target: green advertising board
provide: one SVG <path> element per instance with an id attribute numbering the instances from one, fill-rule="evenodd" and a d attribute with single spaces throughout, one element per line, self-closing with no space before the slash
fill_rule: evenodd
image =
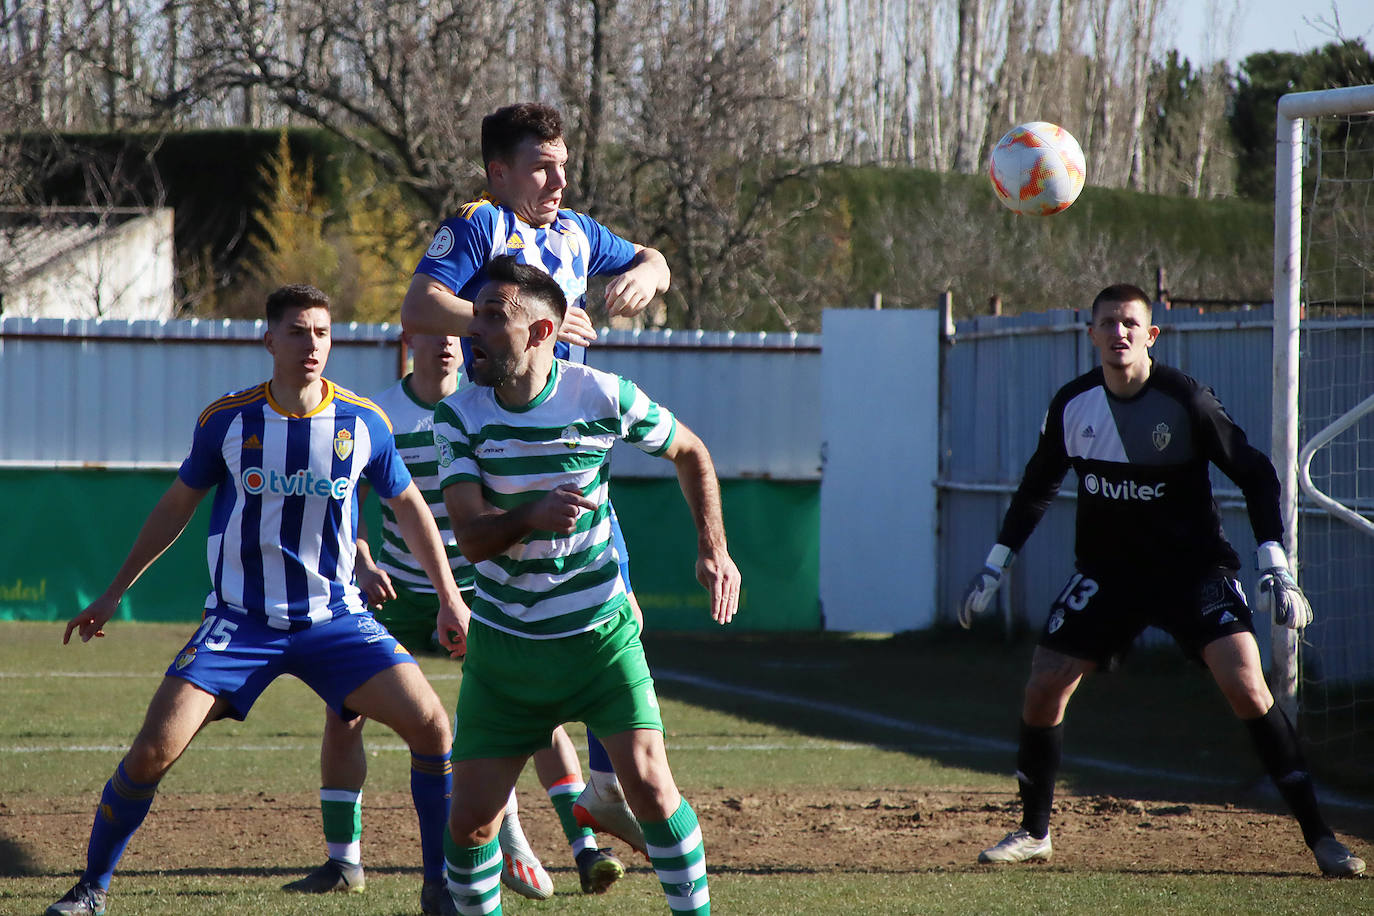
<path id="1" fill-rule="evenodd" d="M 100 594 L 117 571 L 149 511 L 174 479 L 171 470 L 0 469 L 0 494 L 9 516 L 0 530 L 0 619 L 65 621 Z M 817 630 L 820 626 L 818 596 L 819 484 L 750 480 L 721 482 L 730 551 L 742 573 L 741 610 L 734 627 L 749 630 Z M 695 579 L 695 533 L 676 479 L 613 479 L 612 496 L 630 548 L 632 582 L 650 628 L 670 630 L 714 628 L 708 615 L 706 595 Z M 181 538 L 151 567 L 125 597 L 117 619 L 193 622 L 200 617 L 210 585 L 204 547 L 211 499 L 206 498 Z M 370 500 L 365 513 L 373 533 L 381 529 L 375 500 Z"/>

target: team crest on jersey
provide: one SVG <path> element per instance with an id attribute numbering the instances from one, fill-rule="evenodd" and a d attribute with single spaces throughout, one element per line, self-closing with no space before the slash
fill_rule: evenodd
<path id="1" fill-rule="evenodd" d="M 188 647 L 175 659 L 174 666 L 177 670 L 181 670 L 185 668 L 195 660 L 196 654 L 196 647 Z"/>
<path id="2" fill-rule="evenodd" d="M 426 252 L 427 257 L 438 259 L 446 256 L 453 250 L 455 243 L 455 235 L 449 227 L 443 226 L 437 232 Z"/>
<path id="3" fill-rule="evenodd" d="M 333 446 L 334 452 L 340 460 L 347 460 L 353 451 L 354 445 L 351 434 L 347 429 L 341 429 L 337 431 Z"/>
<path id="4" fill-rule="evenodd" d="M 575 449 L 580 443 L 579 433 L 576 425 L 569 425 L 562 430 L 560 434 L 560 439 L 568 449 Z"/>
<path id="5" fill-rule="evenodd" d="M 506 243 L 507 250 L 522 249 L 526 246 L 519 233 L 512 233 Z"/>
<path id="6" fill-rule="evenodd" d="M 1169 426 L 1165 423 L 1161 421 L 1154 429 L 1152 433 L 1152 441 L 1157 451 L 1163 451 L 1168 445 L 1171 440 L 1172 436 Z"/>
<path id="7" fill-rule="evenodd" d="M 446 468 L 450 466 L 454 459 L 453 447 L 451 442 L 441 435 L 436 433 L 434 437 L 436 447 L 439 466 Z"/>

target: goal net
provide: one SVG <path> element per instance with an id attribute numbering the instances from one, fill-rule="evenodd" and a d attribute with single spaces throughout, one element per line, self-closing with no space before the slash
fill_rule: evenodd
<path id="1" fill-rule="evenodd" d="M 1299 636 L 1275 627 L 1272 633 L 1272 672 L 1279 701 L 1296 708 L 1315 761 L 1342 783 L 1367 785 L 1374 760 L 1374 609 L 1369 606 L 1374 593 L 1374 86 L 1289 94 L 1279 101 L 1277 129 L 1273 455 L 1283 483 L 1290 555 L 1297 558 L 1299 582 L 1312 601 L 1317 620 Z"/>

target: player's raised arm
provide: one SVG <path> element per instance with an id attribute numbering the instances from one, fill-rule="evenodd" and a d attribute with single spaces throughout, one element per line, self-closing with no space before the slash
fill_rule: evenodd
<path id="1" fill-rule="evenodd" d="M 183 532 L 207 490 L 191 488 L 178 477 L 150 512 L 125 560 L 105 592 L 67 623 L 62 642 L 67 644 L 73 631 L 79 629 L 82 641 L 86 642 L 95 637 L 104 637 L 103 626 L 113 617 L 124 594 L 155 561 Z"/>
<path id="2" fill-rule="evenodd" d="M 711 618 L 721 624 L 729 623 L 738 609 L 741 576 L 727 549 L 718 479 L 707 447 L 695 433 L 678 419 L 672 441 L 662 456 L 674 462 L 682 492 L 691 512 L 698 536 L 697 579 L 711 593 Z"/>
<path id="3" fill-rule="evenodd" d="M 472 303 L 458 295 L 443 283 L 424 273 L 416 273 L 412 278 L 401 307 L 401 322 L 404 329 L 411 334 L 427 334 L 439 336 L 466 336 L 473 312 Z"/>
<path id="4" fill-rule="evenodd" d="M 657 249 L 636 245 L 635 257 L 628 268 L 609 282 L 606 289 L 606 302 L 608 315 L 632 317 L 642 312 L 656 296 L 666 292 L 670 285 L 671 275 L 666 259 Z"/>

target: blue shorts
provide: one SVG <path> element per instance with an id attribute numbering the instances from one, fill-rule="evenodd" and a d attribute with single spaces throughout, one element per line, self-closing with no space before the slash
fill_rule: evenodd
<path id="1" fill-rule="evenodd" d="M 623 584 L 627 593 L 633 592 L 630 580 L 628 556 L 628 549 L 613 506 L 608 503 L 613 547 L 616 553 Z"/>
<path id="2" fill-rule="evenodd" d="M 166 675 L 183 679 L 230 704 L 229 717 L 243 720 L 261 693 L 278 677 L 290 673 L 306 683 L 346 722 L 358 715 L 344 706 L 346 697 L 379 672 L 402 663 L 415 663 L 412 655 L 368 612 L 349 614 L 292 633 L 270 627 L 264 620 L 226 609 L 208 611 L 200 626 L 166 671 Z"/>

